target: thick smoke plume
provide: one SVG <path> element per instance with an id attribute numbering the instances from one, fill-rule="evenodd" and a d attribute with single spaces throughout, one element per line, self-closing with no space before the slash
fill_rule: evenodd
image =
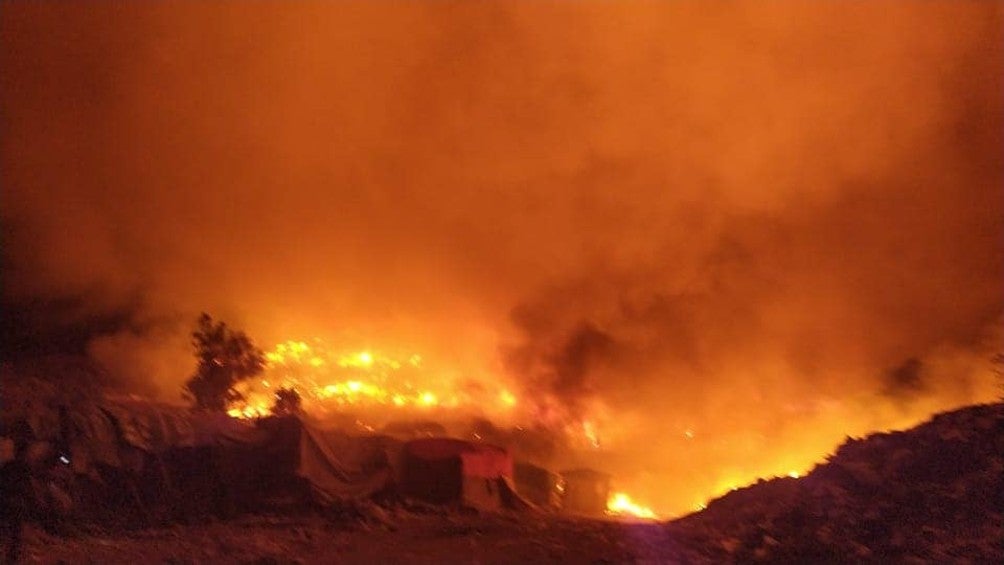
<path id="1" fill-rule="evenodd" d="M 568 424 L 595 419 L 605 460 L 666 509 L 692 507 L 689 493 L 711 491 L 732 480 L 809 464 L 847 434 L 914 421 L 931 411 L 998 395 L 986 360 L 999 348 L 1004 252 L 1002 22 L 999 4 L 974 2 L 709 4 L 705 3 L 188 3 L 165 6 L 4 2 L 0 67 L 4 333 L 8 354 L 25 355 L 52 343 L 83 348 L 122 381 L 175 400 L 193 364 L 186 335 L 199 311 L 209 311 L 267 344 L 315 336 L 354 346 L 416 352 L 452 365 L 465 379 L 509 379 L 544 421 Z"/>

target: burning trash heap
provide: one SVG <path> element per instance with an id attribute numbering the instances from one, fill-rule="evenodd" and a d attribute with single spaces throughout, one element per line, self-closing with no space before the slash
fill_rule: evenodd
<path id="1" fill-rule="evenodd" d="M 522 400 L 509 388 L 466 387 L 439 375 L 416 353 L 400 359 L 372 350 L 337 352 L 319 340 L 282 342 L 263 354 L 261 371 L 227 391 L 225 410 L 193 410 L 126 396 L 110 396 L 98 390 L 84 398 L 70 398 L 58 387 L 31 386 L 5 387 L 6 396 L 27 398 L 23 403 L 9 402 L 4 415 L 4 433 L 24 421 L 33 444 L 32 467 L 50 495 L 46 502 L 62 519 L 136 524 L 269 509 L 284 504 L 340 505 L 375 498 L 407 499 L 487 510 L 515 509 L 655 519 L 656 514 L 612 489 L 609 475 L 582 469 L 554 472 L 545 456 L 557 443 L 593 450 L 599 443 L 592 423 L 565 426 L 556 432 L 517 425 L 507 429 L 498 427 L 488 418 L 515 420 Z M 224 362 L 210 355 L 207 363 L 214 368 Z"/>
<path id="2" fill-rule="evenodd" d="M 464 386 L 428 367 L 422 355 L 411 353 L 400 359 L 372 350 L 337 352 L 320 339 L 306 341 L 285 341 L 264 353 L 265 363 L 261 376 L 241 382 L 236 388 L 239 396 L 226 411 L 233 418 L 252 420 L 271 416 L 281 391 L 294 391 L 301 401 L 303 414 L 312 422 L 334 423 L 355 433 L 387 434 L 402 440 L 428 440 L 428 445 L 417 443 L 404 450 L 412 456 L 432 450 L 468 454 L 461 457 L 470 468 L 472 460 L 493 453 L 509 462 L 490 473 L 478 475 L 508 481 L 508 488 L 525 504 L 589 515 L 625 516 L 654 520 L 658 516 L 650 509 L 632 501 L 628 494 L 612 490 L 609 475 L 574 468 L 557 474 L 540 465 L 537 456 L 513 462 L 510 455 L 526 455 L 523 439 L 531 434 L 519 424 L 507 432 L 496 427 L 488 418 L 497 417 L 508 421 L 519 417 L 519 399 L 509 387 Z M 600 447 L 594 422 L 588 420 L 560 426 L 560 439 L 575 447 L 596 449 Z M 422 498 L 422 489 L 411 486 L 408 490 L 413 497 Z M 435 491 L 437 487 L 428 480 L 424 490 Z M 492 442 L 508 447 L 499 450 Z"/>
<path id="3" fill-rule="evenodd" d="M 617 477 L 587 466 L 568 465 L 568 452 L 586 451 L 603 459 L 602 418 L 560 422 L 556 427 L 524 426 L 540 401 L 507 387 L 466 386 L 462 379 L 446 378 L 417 353 L 398 358 L 372 349 L 341 352 L 315 340 L 282 342 L 260 356 L 260 370 L 234 384 L 218 410 L 198 410 L 106 393 L 94 387 L 58 386 L 3 369 L 5 461 L 11 457 L 6 444 L 30 445 L 25 462 L 32 470 L 39 518 L 56 532 L 67 523 L 99 523 L 133 527 L 204 517 L 315 507 L 361 516 L 379 505 L 557 513 L 632 521 L 659 521 L 660 515 L 615 487 Z M 743 488 L 736 486 L 683 519 L 646 527 L 670 537 L 709 561 L 789 560 L 806 562 L 861 559 L 950 561 L 965 555 L 994 555 L 1002 527 L 1004 404 L 974 406 L 941 415 L 915 429 L 847 441 L 829 460 L 806 474 L 797 471 Z M 209 372 L 227 364 L 222 356 L 204 356 Z M 73 367 L 58 367 L 65 382 Z M 684 441 L 693 441 L 694 431 L 685 429 Z M 79 380 L 94 383 L 93 374 Z"/>

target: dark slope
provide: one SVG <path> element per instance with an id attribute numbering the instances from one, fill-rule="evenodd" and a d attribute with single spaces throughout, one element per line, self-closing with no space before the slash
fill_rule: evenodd
<path id="1" fill-rule="evenodd" d="M 802 479 L 780 478 L 755 484 L 713 501 L 705 511 L 685 517 L 668 526 L 681 529 L 694 545 L 707 547 L 714 559 L 749 561 L 847 561 L 1004 562 L 1004 403 L 968 407 L 935 416 L 932 420 L 907 431 L 875 434 L 862 439 L 849 439 L 826 461 Z"/>

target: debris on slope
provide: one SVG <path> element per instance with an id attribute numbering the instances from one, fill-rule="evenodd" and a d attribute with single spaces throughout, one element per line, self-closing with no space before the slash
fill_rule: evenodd
<path id="1" fill-rule="evenodd" d="M 919 561 L 1004 560 L 1004 403 L 974 406 L 938 415 L 928 422 L 908 431 L 875 434 L 863 439 L 848 439 L 835 453 L 803 479 L 781 478 L 760 482 L 711 502 L 705 511 L 686 517 L 666 527 L 686 532 L 693 543 L 707 547 L 711 557 L 723 560 L 758 561 L 796 560 L 801 562 L 872 560 Z"/>

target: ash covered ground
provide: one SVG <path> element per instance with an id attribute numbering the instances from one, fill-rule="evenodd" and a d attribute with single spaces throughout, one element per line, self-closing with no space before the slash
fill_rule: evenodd
<path id="1" fill-rule="evenodd" d="M 666 523 L 632 523 L 571 517 L 541 512 L 482 512 L 403 501 L 358 503 L 319 510 L 245 515 L 229 519 L 131 530 L 80 527 L 56 534 L 28 525 L 23 563 L 359 563 L 390 562 L 427 563 L 514 563 L 537 562 L 603 563 L 658 562 L 702 563 L 733 562 L 1000 562 L 1004 555 L 1004 403 L 973 406 L 941 414 L 914 429 L 848 440 L 827 460 L 802 479 L 782 478 L 759 482 L 711 502 L 706 510 Z"/>

